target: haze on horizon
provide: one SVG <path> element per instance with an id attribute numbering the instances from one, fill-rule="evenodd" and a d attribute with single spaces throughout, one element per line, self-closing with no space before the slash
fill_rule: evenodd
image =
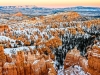
<path id="1" fill-rule="evenodd" d="M 29 5 L 33 5 L 41 7 L 45 7 L 54 8 L 58 8 L 67 7 L 80 6 L 87 6 L 100 7 L 100 0 L 0 0 L 0 6 L 18 6 Z"/>

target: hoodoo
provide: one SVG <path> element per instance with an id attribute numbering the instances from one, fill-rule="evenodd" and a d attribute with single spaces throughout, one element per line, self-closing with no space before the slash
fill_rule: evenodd
<path id="1" fill-rule="evenodd" d="M 1 68 L 6 61 L 6 57 L 4 53 L 4 49 L 2 44 L 0 44 L 0 66 Z"/>
<path id="2" fill-rule="evenodd" d="M 9 31 L 9 29 L 8 25 L 0 25 L 0 32 Z"/>
<path id="3" fill-rule="evenodd" d="M 20 12 L 16 12 L 18 13 L 14 14 L 14 16 L 17 16 L 20 17 L 24 15 Z"/>
<path id="4" fill-rule="evenodd" d="M 69 8 L 64 12 L 55 13 L 61 10 L 59 9 L 58 8 L 56 12 L 54 8 L 52 12 L 52 9 L 45 8 L 48 10 L 44 11 L 46 9 L 44 8 L 39 8 L 38 10 L 38 7 L 32 8 L 28 8 L 18 7 L 18 9 L 22 12 L 12 12 L 11 9 L 13 9 L 12 5 L 9 14 L 4 14 L 0 13 L 0 45 L 1 43 L 0 47 L 0 75 L 100 75 L 100 26 L 100 19 L 97 19 L 89 17 L 84 16 L 81 12 L 69 11 L 67 11 Z M 48 13 L 49 10 L 53 13 L 50 15 L 46 15 L 44 16 L 38 13 Z M 30 14 L 26 15 L 28 10 Z M 43 12 L 39 11 L 43 9 Z M 31 15 L 35 13 L 37 15 Z M 5 9 L 7 8 L 9 7 L 5 7 Z M 30 11 L 33 10 L 34 8 L 34 11 Z M 65 7 L 64 10 L 66 9 Z"/>

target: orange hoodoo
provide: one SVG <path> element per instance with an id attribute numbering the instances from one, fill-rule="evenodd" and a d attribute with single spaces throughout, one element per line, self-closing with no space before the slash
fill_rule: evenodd
<path id="1" fill-rule="evenodd" d="M 68 12 L 67 15 L 67 19 L 70 20 L 76 19 L 80 17 L 80 15 L 76 12 Z"/>
<path id="2" fill-rule="evenodd" d="M 2 45 L 0 45 L 0 62 L 3 63 L 1 62 L 6 62 L 6 57 L 4 53 L 4 49 Z M 1 63 L 0 66 L 2 66 Z"/>
<path id="3" fill-rule="evenodd" d="M 20 12 L 17 13 L 13 15 L 16 16 L 20 17 L 24 15 Z"/>
<path id="4" fill-rule="evenodd" d="M 19 66 L 23 66 L 24 60 L 25 60 L 24 55 L 24 51 L 19 51 L 17 52 L 16 65 Z"/>
<path id="5" fill-rule="evenodd" d="M 71 66 L 76 65 L 76 64 L 81 66 L 84 71 L 90 73 L 92 75 L 100 75 L 100 47 L 99 47 L 95 45 L 92 47 L 92 50 L 89 50 L 88 53 L 88 60 L 84 57 L 81 56 L 79 51 L 76 49 L 74 49 L 68 52 L 65 59 L 64 64 L 64 69 L 66 69 Z"/>
<path id="6" fill-rule="evenodd" d="M 44 19 L 44 16 L 41 16 L 38 18 L 43 19 Z"/>
<path id="7" fill-rule="evenodd" d="M 100 48 L 97 46 L 93 46 L 92 49 L 88 54 L 88 69 L 89 73 L 91 73 L 93 75 L 100 75 Z"/>
<path id="8" fill-rule="evenodd" d="M 64 64 L 64 69 L 65 69 L 71 66 L 78 64 L 80 56 L 81 56 L 80 53 L 80 51 L 75 48 L 74 49 L 68 52 L 65 59 Z"/>
<path id="9" fill-rule="evenodd" d="M 9 29 L 8 25 L 0 25 L 0 32 L 2 32 L 6 30 L 10 31 L 9 30 Z"/>

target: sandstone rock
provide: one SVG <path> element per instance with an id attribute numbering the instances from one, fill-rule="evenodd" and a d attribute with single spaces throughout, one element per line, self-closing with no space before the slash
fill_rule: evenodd
<path id="1" fill-rule="evenodd" d="M 81 66 L 85 73 L 87 73 L 87 72 L 92 75 L 99 75 L 100 73 L 100 61 L 99 56 L 100 58 L 100 51 L 99 53 L 100 48 L 98 46 L 94 45 L 91 50 L 91 48 L 90 48 L 87 54 L 88 54 L 88 60 L 84 57 L 81 56 L 79 51 L 76 49 L 74 49 L 68 52 L 65 59 L 64 64 L 64 69 L 66 69 L 73 66 L 77 64 L 77 65 Z"/>
<path id="2" fill-rule="evenodd" d="M 0 67 L 0 75 L 4 75 L 2 73 L 2 67 Z"/>
<path id="3" fill-rule="evenodd" d="M 76 48 L 72 50 L 67 53 L 64 63 L 64 67 L 65 69 L 73 65 L 78 64 L 80 56 L 80 53 Z"/>
<path id="4" fill-rule="evenodd" d="M 100 73 L 100 48 L 97 46 L 95 45 L 93 46 L 91 51 L 89 51 L 88 59 L 88 63 L 89 67 L 88 65 L 90 73 L 92 74 L 93 73 L 93 75 L 99 75 Z M 92 72 L 94 71 L 94 73 Z"/>
<path id="5" fill-rule="evenodd" d="M 9 31 L 10 30 L 8 26 L 9 25 L 0 25 L 0 32 Z"/>
<path id="6" fill-rule="evenodd" d="M 0 45 L 0 62 L 2 62 L 2 65 L 5 61 L 6 63 L 6 57 L 4 53 L 4 49 L 2 45 Z"/>
<path id="7" fill-rule="evenodd" d="M 17 54 L 16 62 L 17 66 L 23 66 L 24 60 L 25 60 L 24 53 L 23 51 L 18 51 Z"/>
<path id="8" fill-rule="evenodd" d="M 31 75 L 31 64 L 25 63 L 24 66 L 24 75 Z"/>
<path id="9" fill-rule="evenodd" d="M 17 12 L 19 13 L 14 14 L 14 16 L 18 16 L 19 17 L 23 16 L 21 12 Z"/>
<path id="10" fill-rule="evenodd" d="M 6 62 L 10 62 L 8 63 L 12 62 L 12 60 L 10 56 L 8 55 L 6 55 Z"/>
<path id="11" fill-rule="evenodd" d="M 10 63 L 5 63 L 3 67 L 3 74 L 8 75 L 17 75 L 17 73 L 16 66 L 14 64 Z"/>

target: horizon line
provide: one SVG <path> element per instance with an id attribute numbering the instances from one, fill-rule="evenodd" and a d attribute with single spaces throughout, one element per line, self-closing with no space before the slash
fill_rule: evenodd
<path id="1" fill-rule="evenodd" d="M 0 5 L 1 6 L 32 6 L 37 7 L 50 8 L 63 8 L 76 7 L 96 7 L 100 8 L 100 6 L 79 6 L 81 5 L 77 6 L 60 6 L 62 7 L 58 6 L 57 7 L 47 6 L 42 6 L 30 5 Z"/>

